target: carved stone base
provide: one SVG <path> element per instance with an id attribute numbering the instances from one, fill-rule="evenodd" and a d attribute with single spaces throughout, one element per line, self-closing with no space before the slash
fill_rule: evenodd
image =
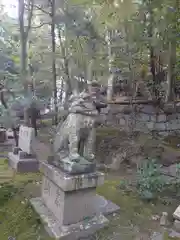
<path id="1" fill-rule="evenodd" d="M 37 159 L 35 158 L 22 158 L 22 156 L 17 154 L 13 154 L 13 152 L 9 152 L 8 155 L 8 162 L 10 167 L 14 169 L 18 172 L 23 173 L 34 172 L 38 172 L 39 170 L 39 163 Z"/>
<path id="2" fill-rule="evenodd" d="M 0 127 L 0 143 L 3 143 L 7 141 L 6 130 L 5 129 L 1 129 Z"/>
<path id="3" fill-rule="evenodd" d="M 44 203 L 42 199 L 40 198 L 35 198 L 30 200 L 31 203 L 35 210 L 39 215 L 40 217 L 42 222 L 44 223 L 45 229 L 50 236 L 54 239 L 69 240 L 79 240 L 80 238 L 84 238 L 90 236 L 96 232 L 98 230 L 108 225 L 109 221 L 102 215 L 94 216 L 95 217 L 89 219 L 85 219 L 85 220 L 74 224 L 68 225 L 61 225 L 59 221 Z"/>
<path id="4" fill-rule="evenodd" d="M 55 167 L 46 163 L 43 163 L 41 168 L 44 175 L 42 186 L 42 194 L 41 198 L 35 198 L 30 200 L 34 208 L 42 220 L 45 224 L 45 227 L 49 234 L 57 239 L 62 239 L 75 240 L 80 238 L 78 237 L 85 237 L 92 234 L 100 228 L 105 226 L 109 221 L 101 214 L 106 213 L 111 213 L 118 210 L 118 207 L 100 196 L 96 195 L 96 187 L 104 183 L 104 174 L 99 172 L 77 175 L 70 175 L 66 174 Z"/>

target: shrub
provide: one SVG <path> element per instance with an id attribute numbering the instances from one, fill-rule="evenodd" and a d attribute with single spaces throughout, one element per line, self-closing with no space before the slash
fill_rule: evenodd
<path id="1" fill-rule="evenodd" d="M 137 188 L 138 192 L 142 199 L 149 200 L 155 199 L 157 196 L 159 192 L 163 191 L 165 184 L 165 182 L 160 171 L 161 165 L 156 163 L 156 160 L 148 159 L 145 160 L 145 162 L 144 160 L 140 166 L 139 165 L 137 171 L 138 175 Z"/>
<path id="2" fill-rule="evenodd" d="M 8 183 L 4 183 L 0 185 L 0 206 L 2 206 L 16 194 L 18 190 L 14 185 Z"/>

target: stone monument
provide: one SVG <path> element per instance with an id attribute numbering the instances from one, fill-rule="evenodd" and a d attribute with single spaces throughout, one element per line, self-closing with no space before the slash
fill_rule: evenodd
<path id="1" fill-rule="evenodd" d="M 41 167 L 43 174 L 42 192 L 41 197 L 31 199 L 31 203 L 37 213 L 39 214 L 42 221 L 45 225 L 45 227 L 50 236 L 56 239 L 71 240 L 76 240 L 91 235 L 97 230 L 108 224 L 108 220 L 104 215 L 118 210 L 119 208 L 114 204 L 108 201 L 102 197 L 96 194 L 96 187 L 104 184 L 104 174 L 100 172 L 96 171 L 95 164 L 94 148 L 95 132 L 95 120 L 98 113 L 95 102 L 91 97 L 91 94 L 84 92 L 77 96 L 72 96 L 70 100 L 69 112 L 65 119 L 58 125 L 53 147 L 54 153 L 48 163 L 43 162 Z"/>
<path id="2" fill-rule="evenodd" d="M 33 142 L 35 139 L 35 134 L 34 129 L 26 126 L 21 125 L 20 127 L 19 134 L 18 147 L 14 147 L 12 152 L 9 152 L 8 155 L 9 162 L 9 166 L 16 170 L 18 172 L 35 172 L 39 171 L 39 163 L 34 153 L 33 154 L 32 146 Z"/>
<path id="3" fill-rule="evenodd" d="M 0 146 L 2 147 L 6 147 L 4 148 L 8 147 L 6 148 L 12 147 L 14 140 L 15 139 L 10 139 L 7 133 L 7 130 L 5 128 L 1 127 L 0 130 Z"/>
<path id="4" fill-rule="evenodd" d="M 0 143 L 5 143 L 7 140 L 6 129 L 2 128 L 0 128 Z"/>

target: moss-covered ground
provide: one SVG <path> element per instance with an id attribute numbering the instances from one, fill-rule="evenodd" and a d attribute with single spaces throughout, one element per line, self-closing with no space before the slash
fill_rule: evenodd
<path id="1" fill-rule="evenodd" d="M 96 240 L 113 240 L 144 239 L 142 240 L 150 239 L 151 234 L 154 232 L 161 232 L 162 230 L 159 224 L 159 221 L 153 220 L 153 216 L 157 215 L 161 215 L 162 212 L 167 211 L 170 216 L 178 205 L 178 202 L 174 201 L 169 204 L 165 201 L 159 200 L 155 202 L 142 202 L 136 192 L 126 191 L 120 188 L 121 182 L 128 177 L 126 175 L 123 170 L 123 174 L 119 173 L 115 175 L 110 173 L 106 177 L 105 184 L 97 189 L 97 192 L 121 207 L 119 212 L 108 217 L 110 221 L 109 226 L 96 234 L 93 239 Z M 40 222 L 39 218 L 33 210 L 29 203 L 29 198 L 40 195 L 41 178 L 42 178 L 41 174 L 15 174 L 8 166 L 6 158 L 0 158 L 0 240 L 6 240 L 11 236 L 16 238 L 16 240 L 52 240 L 46 233 Z M 164 235 L 164 240 L 168 240 L 166 232 Z M 117 135 L 116 131 L 112 133 Z"/>
<path id="2" fill-rule="evenodd" d="M 40 192 L 41 174 L 14 174 L 12 170 L 9 170 L 6 159 L 0 159 L 0 177 L 1 181 L 0 190 L 0 240 L 7 240 L 9 236 L 15 237 L 19 240 L 33 240 L 38 239 L 49 240 L 51 239 L 46 234 L 43 227 L 40 222 L 39 218 L 30 206 L 28 199 L 34 196 L 38 196 Z M 159 202 L 153 203 L 143 203 L 135 193 L 124 191 L 119 188 L 120 183 L 124 179 L 121 177 L 107 177 L 105 184 L 97 189 L 97 192 L 120 206 L 120 212 L 111 216 L 109 216 L 110 222 L 109 226 L 97 233 L 94 239 L 102 240 L 111 239 L 111 240 L 115 239 L 134 239 L 138 236 L 144 236 L 144 239 L 149 239 L 150 234 L 155 231 L 159 230 L 159 223 L 151 219 L 154 214 L 161 214 L 162 211 L 167 211 L 172 213 L 172 206 L 166 206 Z"/>

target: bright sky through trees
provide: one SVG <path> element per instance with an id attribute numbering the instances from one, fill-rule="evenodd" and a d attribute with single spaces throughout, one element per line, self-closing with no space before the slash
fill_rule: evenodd
<path id="1" fill-rule="evenodd" d="M 9 16 L 13 18 L 17 18 L 17 0 L 2 0 L 3 4 L 5 8 L 5 10 L 8 14 Z"/>

